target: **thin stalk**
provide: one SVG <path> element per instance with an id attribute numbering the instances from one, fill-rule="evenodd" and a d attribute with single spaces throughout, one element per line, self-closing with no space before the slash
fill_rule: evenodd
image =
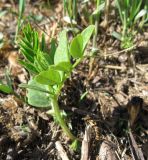
<path id="1" fill-rule="evenodd" d="M 67 4 L 66 0 L 63 0 L 63 16 L 67 15 L 66 14 L 66 2 Z"/>
<path id="2" fill-rule="evenodd" d="M 25 8 L 25 0 L 19 0 L 19 4 L 18 17 L 18 21 L 16 30 L 15 39 L 15 43 L 17 43 L 17 37 L 18 33 L 20 30 L 22 23 L 21 21 L 23 17 L 23 15 Z"/>
<path id="3" fill-rule="evenodd" d="M 63 130 L 71 140 L 76 140 L 77 139 L 71 132 L 65 122 L 62 116 L 61 115 L 59 107 L 58 100 L 57 96 L 54 96 L 51 100 L 52 110 L 53 108 L 54 113 L 59 124 Z"/>
<path id="4" fill-rule="evenodd" d="M 77 9 L 76 0 L 75 1 L 73 0 L 68 0 L 70 1 L 64 0 L 63 1 L 63 6 L 64 10 L 63 15 L 66 16 L 67 14 L 70 19 L 70 22 L 71 28 L 74 28 L 72 21 L 74 17 L 76 18 L 75 14 L 76 16 L 76 12 L 75 12 Z"/>
<path id="5" fill-rule="evenodd" d="M 72 68 L 74 68 L 81 62 L 84 57 L 77 59 L 75 63 L 73 64 Z"/>
<path id="6" fill-rule="evenodd" d="M 108 24 L 109 14 L 110 4 L 110 0 L 106 0 L 105 3 L 105 9 L 104 22 L 104 28 L 107 28 Z"/>
<path id="7" fill-rule="evenodd" d="M 76 22 L 77 20 L 77 0 L 73 0 L 73 18 Z"/>
<path id="8" fill-rule="evenodd" d="M 98 13 L 95 18 L 95 33 L 93 37 L 93 48 L 96 48 L 96 44 L 98 32 L 98 27 L 100 19 L 100 13 Z M 99 10 L 99 7 L 101 3 L 101 0 L 97 0 L 96 6 L 97 4 L 97 10 Z"/>
<path id="9" fill-rule="evenodd" d="M 123 16 L 122 11 L 119 0 L 116 0 L 116 2 L 119 12 L 122 23 L 123 24 L 124 24 L 124 20 Z"/>
<path id="10" fill-rule="evenodd" d="M 60 84 L 58 87 L 58 89 L 55 94 L 57 95 L 57 98 L 59 96 L 62 88 L 63 88 L 65 80 L 69 78 L 73 69 L 83 60 L 85 56 L 84 57 L 77 59 L 75 63 L 73 65 L 71 69 L 66 75 L 61 86 Z"/>
<path id="11" fill-rule="evenodd" d="M 67 10 L 70 18 L 73 19 L 73 16 L 72 13 L 73 15 L 72 10 L 72 0 L 69 0 Z"/>
<path id="12" fill-rule="evenodd" d="M 15 43 L 17 43 L 17 39 L 18 33 L 20 29 L 21 24 L 21 20 L 22 19 L 18 18 L 18 21 L 16 29 L 15 38 Z"/>
<path id="13" fill-rule="evenodd" d="M 124 22 L 123 27 L 122 37 L 124 40 L 125 36 L 127 27 L 127 22 L 126 17 L 127 19 L 126 14 L 124 11 L 123 14 L 124 21 L 123 24 Z"/>
<path id="14" fill-rule="evenodd" d="M 98 12 L 95 18 L 95 32 L 93 38 L 93 47 L 94 51 L 92 52 L 90 56 L 92 56 L 94 52 L 96 49 L 97 45 L 97 41 L 98 29 L 100 18 L 100 12 Z M 90 58 L 89 67 L 89 76 L 91 72 L 93 67 L 94 57 L 92 57 Z M 98 11 L 99 9 L 99 7 L 101 3 L 101 0 L 97 0 L 96 6 L 97 8 Z"/>

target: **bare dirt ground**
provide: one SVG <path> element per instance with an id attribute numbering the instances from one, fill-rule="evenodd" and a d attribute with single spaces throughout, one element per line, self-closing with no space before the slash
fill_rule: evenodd
<path id="1" fill-rule="evenodd" d="M 70 160 L 80 160 L 83 154 L 83 150 L 87 150 L 91 160 L 105 160 L 104 156 L 109 160 L 117 160 L 115 159 L 129 160 L 141 153 L 145 159 L 148 159 L 148 31 L 146 27 L 139 33 L 135 36 L 135 47 L 129 50 L 121 50 L 119 41 L 115 40 L 111 35 L 112 31 L 120 28 L 117 20 L 113 14 L 108 26 L 107 29 L 100 25 L 97 41 L 97 46 L 100 50 L 98 55 L 91 59 L 87 57 L 74 71 L 70 78 L 66 83 L 59 100 L 61 108 L 64 109 L 68 116 L 67 119 L 72 127 L 72 132 L 85 142 L 85 149 L 80 147 L 77 151 L 73 151 L 70 147 L 70 142 L 61 129 L 53 120 L 53 119 L 42 110 L 29 106 L 12 95 L 8 95 L 0 92 L 0 160 L 57 160 L 61 159 L 61 155 L 58 149 L 60 143 Z M 17 23 L 17 17 L 18 3 L 12 0 L 1 0 L 0 5 L 0 18 L 0 32 L 3 36 L 4 43 L 0 50 L 0 80 L 4 82 L 6 73 L 10 74 L 13 83 L 13 87 L 17 93 L 24 96 L 26 92 L 17 86 L 21 83 L 27 83 L 29 75 L 25 69 L 20 66 L 17 60 L 20 56 L 19 49 L 14 42 Z M 61 1 L 51 1 L 49 5 L 49 2 L 38 0 L 31 1 L 27 0 L 25 11 L 26 23 L 29 21 L 40 33 L 44 32 L 48 43 L 52 37 L 57 38 L 59 32 L 64 28 L 69 26 L 63 19 L 63 7 Z M 82 15 L 78 24 L 79 28 L 84 28 L 89 24 Z M 88 54 L 90 51 L 91 41 L 87 49 Z M 128 123 L 133 125 L 129 132 Z M 93 10 L 93 5 L 89 5 L 89 10 Z M 81 96 L 86 92 L 86 96 L 81 100 Z M 134 119 L 136 112 L 138 116 Z M 28 16 L 33 17 L 28 20 Z M 87 134 L 88 139 L 83 134 Z M 88 141 L 84 141 L 84 136 Z M 101 21 L 103 22 L 103 17 Z"/>

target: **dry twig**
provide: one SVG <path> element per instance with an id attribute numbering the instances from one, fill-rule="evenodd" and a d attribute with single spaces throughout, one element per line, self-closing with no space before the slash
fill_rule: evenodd
<path id="1" fill-rule="evenodd" d="M 130 146 L 131 144 L 130 148 L 132 155 L 133 160 L 145 160 L 143 154 L 141 150 L 138 146 L 133 135 L 131 131 L 129 131 L 129 136 Z"/>
<path id="2" fill-rule="evenodd" d="M 86 126 L 88 127 L 86 128 L 84 138 L 82 142 L 81 155 L 81 160 L 89 160 L 89 153 L 90 139 L 91 135 L 90 130 L 91 132 L 91 127 L 90 126 Z"/>
<path id="3" fill-rule="evenodd" d="M 65 151 L 61 143 L 59 142 L 61 141 L 56 141 L 55 144 L 57 150 L 59 155 L 60 156 L 62 160 L 69 160 L 69 159 L 66 152 Z"/>

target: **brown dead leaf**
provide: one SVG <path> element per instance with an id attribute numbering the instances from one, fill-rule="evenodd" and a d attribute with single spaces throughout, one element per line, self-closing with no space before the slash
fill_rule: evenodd
<path id="1" fill-rule="evenodd" d="M 12 75 L 18 77 L 18 79 L 21 81 L 19 82 L 26 83 L 26 72 L 25 71 L 18 62 L 18 53 L 15 51 L 11 51 L 8 57 L 9 67 L 10 65 L 11 73 Z"/>
<path id="2" fill-rule="evenodd" d="M 129 103 L 127 104 L 127 108 L 129 116 L 129 121 L 131 126 L 133 126 L 133 125 L 137 118 L 142 108 L 143 103 L 143 99 L 139 97 L 135 97 L 137 96 L 133 97 Z"/>

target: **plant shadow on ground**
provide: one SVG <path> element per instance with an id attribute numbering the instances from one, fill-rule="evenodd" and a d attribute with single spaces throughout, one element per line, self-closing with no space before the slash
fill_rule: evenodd
<path id="1" fill-rule="evenodd" d="M 70 117 L 72 128 L 73 126 L 73 130 L 75 133 L 75 135 L 82 135 L 82 133 L 84 133 L 86 125 L 84 120 L 83 119 L 86 115 L 87 117 L 87 113 L 89 113 L 89 109 L 94 105 L 95 105 L 95 101 L 94 103 L 93 99 L 88 98 L 85 96 L 81 101 L 81 98 L 82 94 L 86 92 L 86 88 L 83 83 L 84 80 L 83 77 L 75 77 L 74 79 L 70 80 L 67 81 L 64 88 L 63 89 L 62 96 L 61 94 L 59 101 L 62 103 L 60 104 L 63 109 L 65 109 L 66 113 L 67 113 L 68 117 Z"/>
<path id="2" fill-rule="evenodd" d="M 114 109 L 112 113 L 109 117 L 106 117 L 101 125 L 102 131 L 103 131 L 102 134 L 108 136 L 110 135 L 109 141 L 112 141 L 114 144 L 119 145 L 120 143 L 120 149 L 124 149 L 126 145 L 128 147 L 129 147 L 126 152 L 127 156 L 131 154 L 131 152 L 129 148 L 134 146 L 135 148 L 134 144 L 130 144 L 129 135 L 129 130 L 131 130 L 137 144 L 140 145 L 145 158 L 147 159 L 148 157 L 147 149 L 148 141 L 147 136 L 148 136 L 147 132 L 148 128 L 148 122 L 147 124 L 148 118 L 148 112 L 146 108 L 148 107 L 148 104 L 140 104 L 142 99 L 139 97 L 132 97 L 132 98 L 126 106 L 117 106 L 113 107 Z M 130 107 L 135 107 L 139 105 L 141 105 L 141 109 L 140 110 L 137 117 L 134 122 L 134 123 L 131 128 L 129 128 L 128 121 L 130 122 L 130 115 L 127 108 Z"/>

